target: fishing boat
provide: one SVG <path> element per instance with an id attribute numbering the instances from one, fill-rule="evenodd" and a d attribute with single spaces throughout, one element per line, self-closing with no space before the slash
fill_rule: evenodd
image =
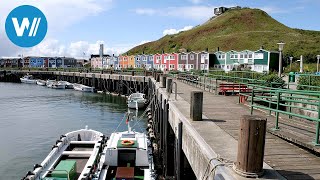
<path id="1" fill-rule="evenodd" d="M 46 86 L 46 81 L 44 80 L 38 80 L 36 81 L 37 85 L 42 86 Z"/>
<path id="2" fill-rule="evenodd" d="M 93 130 L 87 128 L 70 132 L 64 135 L 60 135 L 60 139 L 57 140 L 55 145 L 53 145 L 52 150 L 42 163 L 34 165 L 33 171 L 29 171 L 21 180 L 73 180 L 92 179 L 93 176 L 96 175 L 99 157 L 102 151 L 103 147 L 105 143 L 105 139 L 104 135 L 100 132 Z"/>
<path id="3" fill-rule="evenodd" d="M 30 84 L 34 84 L 38 81 L 34 79 L 32 75 L 26 74 L 28 75 L 26 75 L 21 78 L 20 79 L 21 82 L 24 83 Z"/>
<path id="4" fill-rule="evenodd" d="M 127 121 L 128 127 L 128 131 L 120 132 L 115 132 L 111 134 L 110 138 L 107 143 L 107 146 L 103 150 L 98 167 L 97 178 L 98 180 L 129 179 L 151 180 L 155 179 L 155 175 L 154 168 L 151 145 L 150 141 L 145 133 L 136 132 L 131 130 L 130 125 L 130 121 Z"/>
<path id="5" fill-rule="evenodd" d="M 58 81 L 58 83 L 64 85 L 65 87 L 65 89 L 74 89 L 74 88 L 73 84 L 66 81 Z"/>
<path id="6" fill-rule="evenodd" d="M 140 109 L 145 107 L 147 100 L 145 98 L 145 94 L 141 93 L 135 93 L 131 94 L 128 98 L 128 99 L 127 103 L 129 108 L 136 109 Z"/>
<path id="7" fill-rule="evenodd" d="M 74 90 L 85 92 L 94 92 L 94 87 L 85 86 L 85 85 L 73 83 L 75 84 L 73 84 Z"/>

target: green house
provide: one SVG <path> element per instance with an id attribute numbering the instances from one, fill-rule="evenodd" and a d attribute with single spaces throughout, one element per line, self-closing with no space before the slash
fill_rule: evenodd
<path id="1" fill-rule="evenodd" d="M 228 71 L 240 69 L 249 69 L 253 71 L 260 72 L 266 72 L 273 71 L 278 69 L 278 65 L 279 53 L 277 52 L 271 52 L 263 49 L 259 49 L 261 50 L 253 51 L 249 50 L 237 51 L 232 50 L 227 52 L 219 51 L 216 52 L 212 54 L 210 54 L 213 64 L 210 64 L 210 67 L 212 67 L 216 69 L 221 69 L 225 71 Z"/>

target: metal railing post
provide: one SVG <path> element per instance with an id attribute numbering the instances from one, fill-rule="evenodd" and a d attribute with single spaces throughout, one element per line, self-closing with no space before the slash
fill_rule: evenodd
<path id="1" fill-rule="evenodd" d="M 274 130 L 279 130 L 279 125 L 278 127 L 279 119 L 279 108 L 280 104 L 279 106 L 280 102 L 280 93 L 278 90 L 277 95 L 277 106 L 276 110 L 277 108 L 276 115 L 276 122 Z"/>
<path id="2" fill-rule="evenodd" d="M 253 87 L 251 95 L 251 110 L 250 114 L 253 115 L 253 110 L 254 96 L 254 87 Z"/>
<path id="3" fill-rule="evenodd" d="M 290 95 L 290 104 L 289 111 L 291 114 L 292 110 L 292 106 L 291 108 L 292 104 L 292 92 Z M 289 119 L 292 119 L 292 117 L 293 116 L 289 115 Z"/>
<path id="4" fill-rule="evenodd" d="M 319 95 L 318 102 L 318 119 L 316 127 L 316 136 L 314 144 L 315 146 L 319 146 L 320 145 L 319 142 L 319 135 L 320 121 L 320 97 Z"/>

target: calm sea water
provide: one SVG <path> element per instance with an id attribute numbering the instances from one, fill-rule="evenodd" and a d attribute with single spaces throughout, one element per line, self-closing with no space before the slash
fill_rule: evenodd
<path id="1" fill-rule="evenodd" d="M 77 92 L 73 90 L 57 90 L 35 85 L 23 84 L 0 83 L 0 179 L 9 180 L 21 179 L 25 175 L 27 171 L 32 170 L 34 164 L 40 164 L 50 151 L 52 146 L 59 137 L 61 135 L 71 131 L 83 128 L 87 125 L 91 129 L 97 130 L 109 136 L 118 126 L 127 111 L 126 102 L 125 98 L 99 94 Z M 140 126 L 135 126 L 135 130 L 140 131 L 145 130 L 145 119 L 139 121 Z M 122 123 L 119 127 L 118 131 L 128 130 L 126 124 Z"/>

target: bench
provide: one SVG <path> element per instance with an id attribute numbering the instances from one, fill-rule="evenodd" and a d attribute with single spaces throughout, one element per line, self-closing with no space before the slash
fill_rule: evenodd
<path id="1" fill-rule="evenodd" d="M 238 93 L 247 93 L 252 91 L 252 89 L 248 88 L 247 85 L 243 84 L 235 84 L 227 83 L 223 83 L 219 85 L 220 89 L 219 94 L 224 95 L 226 95 L 227 92 L 232 92 L 233 94 Z"/>

